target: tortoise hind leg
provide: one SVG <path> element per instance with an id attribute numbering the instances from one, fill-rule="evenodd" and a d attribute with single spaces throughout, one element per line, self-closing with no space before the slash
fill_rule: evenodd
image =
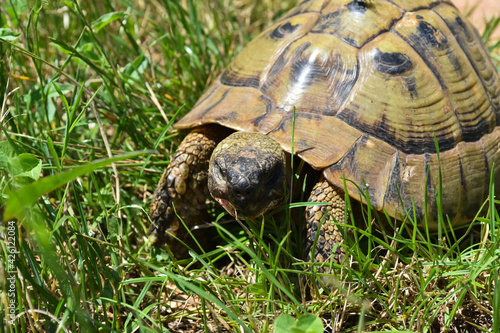
<path id="1" fill-rule="evenodd" d="M 308 261 L 312 258 L 315 263 L 333 261 L 333 263 L 341 263 L 345 257 L 345 248 L 339 245 L 345 241 L 335 222 L 340 223 L 344 223 L 344 218 L 345 204 L 342 194 L 332 187 L 330 183 L 322 176 L 320 182 L 316 183 L 311 192 L 308 202 L 325 202 L 330 204 L 324 205 L 307 206 L 305 212 L 307 236 L 306 235 L 305 247 Z M 316 238 L 318 239 L 314 250 L 313 245 Z M 317 229 L 321 223 L 321 229 Z M 319 271 L 324 271 L 320 267 Z M 319 236 L 315 235 L 319 232 Z M 334 253 L 331 252 L 335 249 Z"/>
<path id="2" fill-rule="evenodd" d="M 186 258 L 188 253 L 188 247 L 196 249 L 196 243 L 189 231 L 206 221 L 206 201 L 209 197 L 207 185 L 208 167 L 211 154 L 221 137 L 217 127 L 207 126 L 195 129 L 187 135 L 178 148 L 160 180 L 154 193 L 150 208 L 150 216 L 152 223 L 150 230 L 150 239 L 154 246 L 167 245 L 176 258 Z M 196 237 L 197 232 L 191 232 L 201 245 L 204 241 L 203 237 Z"/>

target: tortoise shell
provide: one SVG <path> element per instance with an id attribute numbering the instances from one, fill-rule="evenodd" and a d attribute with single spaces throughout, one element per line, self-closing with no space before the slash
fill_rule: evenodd
<path id="1" fill-rule="evenodd" d="M 315 169 L 322 170 L 329 182 L 342 190 L 345 186 L 352 197 L 359 200 L 359 188 L 366 193 L 372 206 L 379 210 L 385 209 L 394 218 L 400 212 L 411 211 L 420 221 L 427 213 L 429 225 L 436 227 L 439 177 L 442 177 L 442 209 L 453 225 L 463 224 L 472 220 L 488 195 L 490 180 L 500 189 L 500 79 L 486 48 L 476 30 L 450 1 L 420 0 L 363 1 L 341 0 L 305 0 L 248 44 L 234 59 L 202 96 L 192 111 L 177 123 L 177 129 L 187 129 L 211 123 L 215 123 L 239 131 L 253 131 L 265 133 L 278 141 L 285 150 L 298 155 Z"/>

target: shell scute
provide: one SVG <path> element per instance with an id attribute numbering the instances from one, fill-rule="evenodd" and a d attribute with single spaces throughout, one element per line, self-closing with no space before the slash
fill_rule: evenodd
<path id="1" fill-rule="evenodd" d="M 451 2 L 447 0 L 418 0 L 414 1 L 402 0 L 391 0 L 394 4 L 401 8 L 403 8 L 407 11 L 414 11 L 422 9 L 428 9 L 433 7 L 439 4 L 444 3 L 451 4 Z"/>
<path id="2" fill-rule="evenodd" d="M 305 13 L 312 12 L 318 13 L 322 12 L 323 9 L 325 5 L 328 1 L 322 0 L 305 0 L 301 2 L 300 2 L 296 7 L 292 8 L 289 12 L 284 15 L 283 19 L 287 19 L 293 16 L 294 16 Z"/>
<path id="3" fill-rule="evenodd" d="M 345 42 L 355 47 L 360 48 L 369 40 L 380 34 L 381 32 L 389 30 L 393 23 L 402 16 L 403 10 L 388 1 L 363 1 L 352 0 L 348 1 L 331 1 L 327 7 L 323 10 L 322 15 L 312 30 L 312 32 L 319 32 L 332 34 L 340 38 Z"/>
<path id="4" fill-rule="evenodd" d="M 358 185 L 363 193 L 367 193 L 369 197 L 371 205 L 380 211 L 384 206 L 384 196 L 389 185 L 389 179 L 398 153 L 396 149 L 390 145 L 374 137 L 364 134 L 348 151 L 339 162 L 334 164 L 327 168 L 324 172 L 325 177 L 331 181 L 336 186 L 340 188 L 344 188 L 344 178 L 347 180 L 345 184 L 350 195 L 354 196 L 358 194 Z M 357 182 L 354 184 L 350 180 L 363 179 L 361 183 Z M 378 167 L 373 168 L 374 164 Z"/>
<path id="5" fill-rule="evenodd" d="M 391 32 L 387 32 L 377 37 L 360 50 L 358 57 L 360 67 L 358 80 L 351 92 L 350 98 L 341 106 L 337 116 L 352 126 L 391 144 L 396 148 L 406 153 L 414 153 L 435 152 L 434 136 L 435 134 L 442 149 L 449 149 L 461 140 L 460 133 L 460 127 L 447 97 L 441 88 L 439 82 L 415 51 L 398 36 Z M 389 70 L 388 58 L 381 71 L 381 54 L 405 54 L 398 59 L 399 63 L 392 59 L 395 69 Z"/>
<path id="6" fill-rule="evenodd" d="M 469 141 L 477 141 L 484 133 L 492 130 L 496 124 L 495 114 L 482 83 L 466 55 L 441 17 L 431 10 L 422 10 L 414 13 L 407 13 L 405 18 L 396 24 L 393 30 L 415 49 L 439 82 L 452 107 L 460 126 L 461 135 L 457 143 L 462 140 Z"/>
<path id="7" fill-rule="evenodd" d="M 489 191 L 490 182 L 493 182 L 494 184 L 498 184 L 500 180 L 500 127 L 496 127 L 494 131 L 491 133 L 484 135 L 480 140 L 484 154 L 485 161 L 487 167 L 485 171 L 486 175 L 485 183 L 484 185 L 487 191 Z M 496 185 L 496 194 L 500 193 L 500 189 Z M 493 179 L 490 178 L 493 174 Z"/>
<path id="8" fill-rule="evenodd" d="M 293 16 L 284 21 L 283 20 L 271 26 L 249 43 L 233 60 L 223 72 L 220 77 L 221 83 L 230 86 L 237 86 L 259 88 L 267 79 L 270 68 L 276 61 L 280 54 L 294 41 L 308 33 L 319 14 L 320 13 L 307 13 Z"/>
<path id="9" fill-rule="evenodd" d="M 349 45 L 342 43 L 338 37 L 326 34 L 309 34 L 291 44 L 282 54 L 271 70 L 268 79 L 262 87 L 263 92 L 276 102 L 276 108 L 281 110 L 285 113 L 290 112 L 295 108 L 296 112 L 309 112 L 327 115 L 335 115 L 343 101 L 349 96 L 356 81 L 358 73 L 357 50 Z"/>
<path id="10" fill-rule="evenodd" d="M 247 87 L 230 87 L 219 84 L 215 84 L 213 89 L 209 89 L 202 97 L 193 109 L 181 121 L 176 124 L 176 128 L 181 129 L 185 129 L 190 128 L 208 123 L 226 124 L 231 123 L 230 127 L 236 130 L 247 131 L 256 131 L 262 119 L 272 108 L 271 102 L 259 90 Z M 241 111 L 244 107 L 244 112 Z"/>
<path id="11" fill-rule="evenodd" d="M 496 113 L 497 125 L 500 125 L 500 77 L 492 62 L 487 49 L 481 41 L 481 38 L 474 27 L 463 16 L 455 7 L 442 4 L 433 9 L 446 23 L 458 43 L 473 67 L 477 75 L 481 80 L 492 106 Z"/>
<path id="12" fill-rule="evenodd" d="M 398 52 L 381 52 L 378 48 L 374 58 L 374 62 L 376 63 L 376 71 L 383 72 L 392 75 L 401 74 L 408 70 L 412 66 L 412 62 L 410 58 L 406 54 Z"/>
<path id="13" fill-rule="evenodd" d="M 308 162 L 316 169 L 323 169 L 340 160 L 345 153 L 363 134 L 335 117 L 313 115 L 306 113 L 292 113 L 283 117 L 281 123 L 272 131 L 267 134 L 279 142 L 286 151 L 291 152 L 293 144 L 293 152 Z"/>

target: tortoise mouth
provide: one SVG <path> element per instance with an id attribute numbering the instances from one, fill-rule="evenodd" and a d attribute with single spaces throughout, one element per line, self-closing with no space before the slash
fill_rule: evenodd
<path id="1" fill-rule="evenodd" d="M 280 206 L 285 202 L 284 198 L 272 200 L 273 201 L 262 200 L 267 203 L 260 205 L 256 204 L 252 204 L 248 205 L 243 208 L 237 207 L 229 200 L 221 198 L 214 197 L 215 200 L 232 216 L 236 218 L 243 217 L 250 219 L 256 218 Z"/>
<path id="2" fill-rule="evenodd" d="M 238 217 L 237 214 L 237 212 L 234 206 L 228 200 L 220 198 L 215 198 L 216 201 L 231 215 L 236 218 Z"/>

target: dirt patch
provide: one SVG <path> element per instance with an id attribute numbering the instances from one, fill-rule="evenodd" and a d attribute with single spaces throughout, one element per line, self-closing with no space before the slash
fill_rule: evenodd
<path id="1" fill-rule="evenodd" d="M 500 4 L 499 0 L 451 0 L 463 13 L 468 13 L 477 3 L 477 6 L 474 10 L 469 18 L 478 29 L 481 34 L 484 30 L 485 22 L 494 17 L 500 17 Z M 500 39 L 500 27 L 497 27 L 493 35 L 493 36 Z"/>

